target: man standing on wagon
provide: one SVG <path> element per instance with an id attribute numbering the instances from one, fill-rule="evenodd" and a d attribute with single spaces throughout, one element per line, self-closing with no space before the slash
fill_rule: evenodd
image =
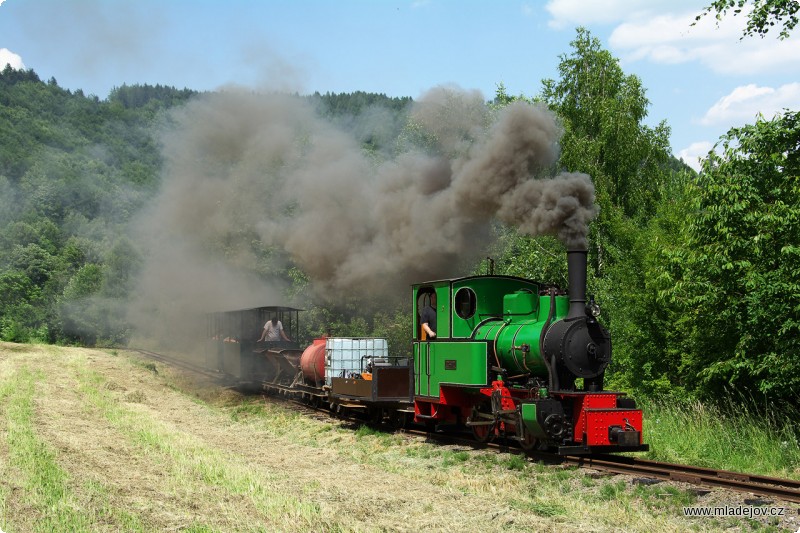
<path id="1" fill-rule="evenodd" d="M 275 317 L 265 323 L 261 337 L 258 342 L 264 341 L 271 342 L 276 342 L 282 339 L 290 343 L 290 340 L 284 331 L 282 323 Z"/>

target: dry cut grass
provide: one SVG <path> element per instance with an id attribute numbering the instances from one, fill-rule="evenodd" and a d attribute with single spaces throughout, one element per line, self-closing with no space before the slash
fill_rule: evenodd
<path id="1" fill-rule="evenodd" d="M 41 346 L 0 345 L 0 527 L 6 531 L 409 531 L 656 531 L 713 530 L 725 526 L 742 527 L 746 523 L 683 518 L 682 505 L 704 504 L 686 487 L 635 485 L 628 478 L 602 477 L 589 472 L 535 464 L 520 457 L 426 443 L 417 438 L 343 426 L 338 421 L 313 418 L 259 397 L 244 397 L 214 384 L 192 381 L 176 371 L 120 353 Z"/>

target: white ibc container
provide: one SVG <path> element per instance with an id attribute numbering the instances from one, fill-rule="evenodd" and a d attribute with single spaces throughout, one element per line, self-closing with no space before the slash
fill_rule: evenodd
<path id="1" fill-rule="evenodd" d="M 327 338 L 326 343 L 326 384 L 331 385 L 331 377 L 340 377 L 347 378 L 364 371 L 368 362 L 388 360 L 388 343 L 386 338 L 365 338 Z"/>

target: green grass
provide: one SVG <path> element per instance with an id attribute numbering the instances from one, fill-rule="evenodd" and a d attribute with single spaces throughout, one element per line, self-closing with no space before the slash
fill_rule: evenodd
<path id="1" fill-rule="evenodd" d="M 452 466 L 464 463 L 468 461 L 471 456 L 468 452 L 462 451 L 448 451 L 443 454 L 442 462 L 442 466 L 446 468 Z"/>
<path id="2" fill-rule="evenodd" d="M 800 417 L 794 416 L 794 425 L 788 420 L 780 418 L 771 411 L 758 412 L 730 402 L 724 409 L 706 406 L 698 402 L 682 404 L 653 402 L 642 405 L 645 414 L 644 435 L 651 449 L 644 457 L 656 460 L 779 477 L 800 478 L 800 444 L 795 423 Z"/>
<path id="3" fill-rule="evenodd" d="M 0 527 L 6 531 L 69 530 L 147 531 L 158 518 L 144 494 L 129 498 L 119 486 L 88 469 L 68 470 L 76 464 L 60 456 L 60 444 L 48 445 L 43 439 L 54 430 L 39 400 L 68 390 L 72 409 L 82 411 L 80 419 L 91 420 L 138 465 L 142 465 L 140 487 L 157 481 L 173 512 L 185 515 L 180 521 L 180 530 L 202 532 L 243 529 L 255 531 L 370 531 L 399 525 L 407 530 L 443 529 L 461 518 L 459 530 L 468 531 L 487 516 L 495 530 L 619 530 L 654 531 L 713 530 L 728 526 L 749 530 L 761 526 L 751 521 L 694 520 L 683 517 L 683 505 L 704 505 L 705 499 L 666 484 L 638 485 L 618 476 L 590 477 L 585 470 L 535 463 L 527 457 L 431 443 L 365 426 L 358 428 L 338 420 L 322 421 L 304 415 L 287 406 L 231 394 L 214 394 L 204 400 L 189 386 L 183 394 L 209 412 L 209 425 L 225 426 L 212 438 L 195 423 L 184 429 L 171 417 L 162 419 L 154 405 L 163 384 L 171 402 L 181 388 L 165 366 L 154 369 L 108 355 L 121 370 L 133 369 L 140 388 L 127 390 L 102 374 L 103 368 L 85 357 L 70 357 L 59 372 L 36 372 L 39 362 L 21 361 L 17 368 L 0 365 L 0 459 Z M 701 407 L 645 406 L 648 442 L 677 462 L 683 452 L 699 444 L 692 424 L 714 435 L 703 437 L 710 442 L 720 439 L 714 417 L 741 424 L 735 429 L 751 440 L 739 417 L 721 416 Z M 285 469 L 241 447 L 218 444 L 245 441 L 222 439 L 223 432 L 253 434 L 257 443 L 275 443 L 265 454 L 287 447 L 295 457 L 315 457 L 321 451 L 331 469 L 342 465 L 342 473 L 367 470 L 366 482 L 374 483 L 378 513 L 368 512 L 370 497 L 349 502 L 350 486 L 331 483 L 333 478 L 297 478 L 297 470 Z M 765 425 L 749 424 L 768 436 L 785 436 L 774 419 Z M 655 419 L 673 439 L 659 443 Z M 195 514 L 197 502 L 214 506 L 214 513 Z M 450 515 L 457 500 L 469 503 Z M 385 517 L 394 511 L 399 518 L 388 523 Z M 780 468 L 790 468 L 797 463 L 788 460 Z M 48 522 L 43 518 L 50 512 L 55 517 Z M 191 413 L 194 423 L 203 420 Z M 52 361 L 47 353 L 40 360 Z"/>
<path id="4" fill-rule="evenodd" d="M 510 470 L 522 471 L 528 466 L 529 462 L 524 456 L 518 455 L 509 455 L 508 457 L 504 457 L 500 462 L 501 465 Z"/>
<path id="5" fill-rule="evenodd" d="M 131 443 L 152 459 L 164 464 L 165 472 L 171 477 L 173 491 L 179 488 L 209 486 L 218 487 L 231 494 L 247 498 L 271 522 L 277 524 L 294 524 L 305 528 L 316 525 L 324 525 L 329 529 L 339 525 L 325 521 L 318 503 L 303 501 L 299 498 L 271 490 L 269 476 L 254 473 L 224 453 L 207 447 L 196 440 L 167 429 L 146 416 L 127 407 L 103 387 L 104 378 L 84 366 L 78 370 L 79 389 L 87 403 L 87 408 L 95 409 Z M 261 410 L 248 402 L 238 411 L 238 415 L 261 416 Z M 196 531 L 206 531 L 205 526 L 195 525 Z M 284 472 L 277 477 L 289 475 Z"/>
<path id="6" fill-rule="evenodd" d="M 141 530 L 137 517 L 108 505 L 102 486 L 98 484 L 92 488 L 97 495 L 100 506 L 84 512 L 74 497 L 67 472 L 58 464 L 56 452 L 36 434 L 34 427 L 35 416 L 33 399 L 36 392 L 36 384 L 44 378 L 43 374 L 23 368 L 3 383 L 0 391 L 7 428 L 5 435 L 8 447 L 8 465 L 3 468 L 6 480 L 21 488 L 22 505 L 31 507 L 35 518 L 29 526 L 33 531 L 88 531 L 98 521 L 110 521 L 131 530 Z M 5 527 L 13 517 L 6 516 L 8 492 L 3 495 L 3 526 Z"/>
<path id="7" fill-rule="evenodd" d="M 546 501 L 536 500 L 532 501 L 516 500 L 511 500 L 510 503 L 513 508 L 528 512 L 544 517 L 566 516 L 568 512 L 567 508 L 562 504 L 550 501 Z"/>

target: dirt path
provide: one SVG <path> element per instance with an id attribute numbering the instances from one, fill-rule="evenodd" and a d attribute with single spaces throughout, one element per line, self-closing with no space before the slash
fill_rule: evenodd
<path id="1" fill-rule="evenodd" d="M 68 529 L 155 531 L 529 531 L 614 530 L 625 524 L 635 530 L 682 530 L 688 523 L 670 509 L 683 499 L 653 510 L 648 499 L 592 502 L 591 490 L 605 490 L 573 472 L 558 472 L 470 450 L 447 449 L 400 436 L 342 428 L 336 421 L 317 420 L 257 398 L 243 398 L 212 384 L 194 381 L 174 370 L 137 359 L 125 353 L 0 343 L 0 394 L 7 423 L 0 429 L 0 495 L 4 498 L 0 523 L 5 531 Z M 577 496 L 574 488 L 582 484 L 591 494 Z M 26 401 L 33 407 L 29 423 L 24 415 Z M 703 531 L 710 523 L 693 521 L 692 526 Z"/>

